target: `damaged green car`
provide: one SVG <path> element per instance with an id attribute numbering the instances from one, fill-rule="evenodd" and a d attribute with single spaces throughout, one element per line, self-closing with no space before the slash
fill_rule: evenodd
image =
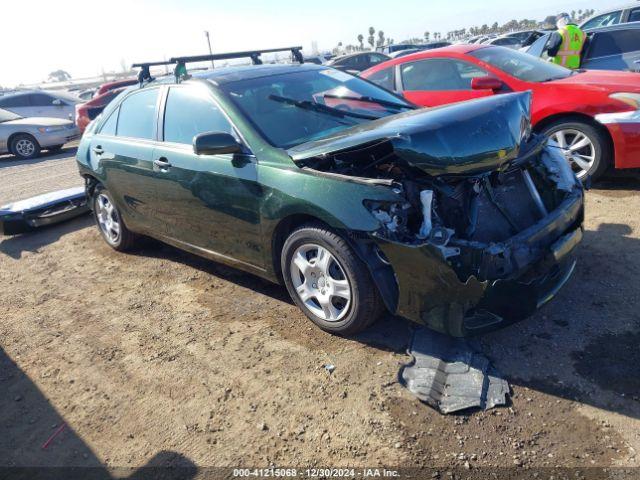
<path id="1" fill-rule="evenodd" d="M 583 191 L 560 151 L 530 132 L 529 93 L 508 94 L 435 109 L 421 109 L 363 79 L 326 67 L 304 64 L 220 68 L 179 81 L 157 80 L 127 90 L 87 129 L 76 156 L 101 236 L 117 251 L 132 248 L 140 236 L 148 236 L 285 285 L 294 301 L 322 330 L 351 335 L 373 323 L 385 310 L 456 337 L 479 333 L 528 316 L 554 296 L 569 278 L 575 266 L 574 250 L 582 238 Z"/>

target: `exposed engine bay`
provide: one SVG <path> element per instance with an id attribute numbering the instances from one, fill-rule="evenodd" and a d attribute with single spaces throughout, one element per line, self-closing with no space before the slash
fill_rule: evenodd
<path id="1" fill-rule="evenodd" d="M 519 153 L 512 161 L 506 162 L 499 168 L 478 173 L 431 175 L 409 163 L 396 153 L 391 142 L 384 140 L 305 160 L 304 167 L 351 177 L 391 181 L 390 187 L 406 200 L 399 202 L 365 202 L 365 205 L 381 224 L 381 229 L 374 234 L 387 241 L 417 246 L 429 244 L 437 248 L 463 280 L 472 275 L 479 279 L 505 278 L 517 272 L 519 265 L 513 265 L 511 252 L 500 252 L 510 246 L 504 244 L 541 221 L 561 205 L 572 191 L 580 188 L 561 154 L 554 145 L 548 145 L 542 137 L 531 135 L 527 141 L 521 144 Z M 494 258 L 489 262 L 482 258 L 488 249 L 494 257 L 505 259 L 502 264 Z"/>

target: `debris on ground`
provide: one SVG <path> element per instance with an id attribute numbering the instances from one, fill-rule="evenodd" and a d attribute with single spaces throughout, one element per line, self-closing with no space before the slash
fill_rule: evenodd
<path id="1" fill-rule="evenodd" d="M 412 362 L 402 367 L 399 373 L 399 381 L 422 401 L 446 414 L 470 408 L 480 408 L 486 410 L 497 406 L 506 404 L 509 386 L 486 357 L 469 340 L 446 336 L 425 328 L 418 328 L 414 332 L 408 352 L 412 357 Z"/>
<path id="2" fill-rule="evenodd" d="M 14 235 L 31 231 L 43 226 L 51 225 L 72 219 L 89 211 L 86 200 L 84 187 L 80 186 L 48 193 L 11 203 L 0 207 L 0 235 Z"/>

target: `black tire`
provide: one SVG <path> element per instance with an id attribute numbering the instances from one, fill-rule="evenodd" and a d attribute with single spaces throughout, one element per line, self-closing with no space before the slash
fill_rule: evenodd
<path id="1" fill-rule="evenodd" d="M 323 330 L 331 333 L 343 335 L 352 335 L 365 329 L 377 320 L 385 310 L 377 288 L 373 282 L 366 266 L 357 256 L 344 239 L 321 224 L 312 223 L 300 227 L 292 232 L 284 244 L 281 256 L 281 265 L 284 281 L 290 296 L 307 317 Z M 336 320 L 328 320 L 317 315 L 303 302 L 294 285 L 291 268 L 294 254 L 300 249 L 310 245 L 316 245 L 324 248 L 332 255 L 340 268 L 338 272 L 342 273 L 348 282 L 350 289 L 350 299 L 348 305 L 344 306 L 345 315 Z M 320 308 L 317 298 L 311 300 Z M 332 268 L 337 268 L 334 261 Z M 335 281 L 330 278 L 331 284 Z M 304 283 L 308 282 L 305 277 Z"/>
<path id="2" fill-rule="evenodd" d="M 130 250 L 135 247 L 138 239 L 138 235 L 130 231 L 126 226 L 118 209 L 113 201 L 111 194 L 102 185 L 98 185 L 95 189 L 92 199 L 92 203 L 94 218 L 98 229 L 105 242 L 114 249 L 122 252 Z M 107 228 L 104 224 L 104 218 L 101 219 L 101 215 L 108 215 L 101 207 L 101 203 L 105 197 L 109 202 L 112 207 L 112 214 L 108 217 L 119 225 L 119 233 L 117 236 L 113 235 L 114 230 Z"/>
<path id="3" fill-rule="evenodd" d="M 60 151 L 63 147 L 63 145 L 56 145 L 48 147 L 47 146 L 47 150 L 50 152 L 56 152 Z"/>
<path id="4" fill-rule="evenodd" d="M 32 135 L 26 134 L 19 134 L 12 138 L 10 148 L 12 154 L 21 159 L 30 159 L 38 157 L 41 151 L 41 147 L 36 139 Z"/>
<path id="5" fill-rule="evenodd" d="M 541 132 L 545 136 L 549 137 L 563 130 L 578 131 L 590 139 L 593 145 L 595 154 L 593 163 L 583 176 L 576 172 L 583 183 L 589 180 L 594 181 L 600 178 L 607 170 L 611 164 L 612 156 L 611 146 L 609 140 L 603 132 L 594 126 L 584 121 L 577 119 L 561 119 L 545 127 Z M 576 167 L 572 164 L 572 168 L 576 171 Z"/>

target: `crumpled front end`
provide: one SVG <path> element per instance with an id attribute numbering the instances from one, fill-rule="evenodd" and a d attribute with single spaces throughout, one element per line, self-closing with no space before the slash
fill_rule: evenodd
<path id="1" fill-rule="evenodd" d="M 398 287 L 398 298 L 395 313 L 450 335 L 464 336 L 489 330 L 525 318 L 553 298 L 570 276 L 575 265 L 573 253 L 582 238 L 583 208 L 583 191 L 560 152 L 553 146 L 544 146 L 539 139 L 532 139 L 533 144 L 508 170 L 482 175 L 451 179 L 433 193 L 428 213 L 423 212 L 422 227 L 430 223 L 429 233 L 417 231 L 414 239 L 389 230 L 389 224 L 373 234 L 382 253 L 394 272 Z"/>
<path id="2" fill-rule="evenodd" d="M 381 227 L 353 241 L 368 264 L 389 311 L 449 334 L 461 336 L 494 328 L 501 324 L 526 317 L 551 298 L 568 279 L 574 267 L 572 254 L 582 235 L 583 211 L 583 190 L 558 147 L 530 132 L 530 94 L 521 92 L 437 109 L 403 114 L 362 127 L 352 133 L 298 147 L 291 157 L 304 168 L 388 187 L 391 200 L 364 200 L 363 204 Z"/>

